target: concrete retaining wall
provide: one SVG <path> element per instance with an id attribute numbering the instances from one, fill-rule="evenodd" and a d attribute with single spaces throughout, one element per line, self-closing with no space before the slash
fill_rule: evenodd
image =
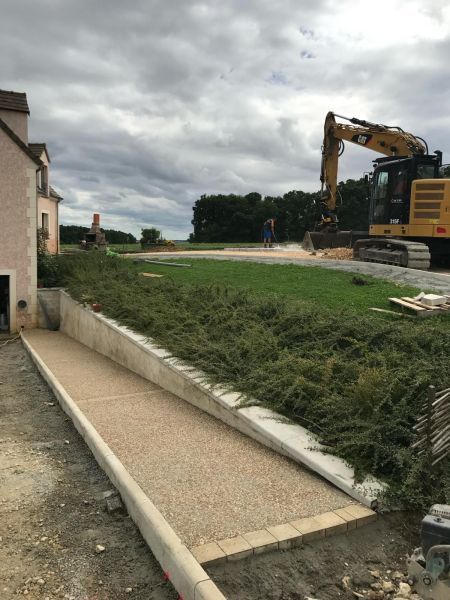
<path id="1" fill-rule="evenodd" d="M 157 347 L 144 337 L 135 333 L 111 320 L 78 304 L 66 292 L 61 292 L 61 330 L 73 338 L 198 407 L 263 444 L 311 469 L 360 502 L 372 508 L 377 505 L 378 497 L 383 490 L 382 484 L 374 479 L 367 479 L 361 484 L 355 484 L 354 471 L 342 459 L 325 453 L 313 435 L 301 426 L 287 422 L 268 409 L 257 406 L 237 408 L 239 396 L 206 383 L 204 374 L 194 371 L 187 365 L 170 357 L 167 351 Z"/>
<path id="2" fill-rule="evenodd" d="M 47 329 L 55 331 L 59 329 L 60 325 L 60 300 L 61 296 L 60 292 L 60 288 L 41 288 L 37 290 L 38 312 L 38 328 Z"/>

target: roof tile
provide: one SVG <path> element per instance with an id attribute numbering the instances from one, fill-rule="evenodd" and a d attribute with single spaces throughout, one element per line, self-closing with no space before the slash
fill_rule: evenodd
<path id="1" fill-rule="evenodd" d="M 13 91 L 0 90 L 0 109 L 23 112 L 30 113 L 27 101 L 26 93 L 15 92 Z"/>

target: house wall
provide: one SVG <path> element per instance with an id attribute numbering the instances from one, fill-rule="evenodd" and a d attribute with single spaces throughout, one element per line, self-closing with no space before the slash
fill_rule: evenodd
<path id="1" fill-rule="evenodd" d="M 14 132 L 25 144 L 28 144 L 28 114 L 24 112 L 15 111 L 0 109 L 0 117 Z"/>
<path id="2" fill-rule="evenodd" d="M 36 164 L 0 129 L 0 154 L 1 158 L 0 181 L 0 203 L 2 227 L 0 227 L 0 274 L 8 275 L 13 286 L 10 290 L 10 331 L 18 331 L 22 327 L 34 327 L 37 323 L 37 249 L 36 239 L 37 219 Z M 17 303 L 23 299 L 27 304 L 26 309 L 19 309 Z"/>
<path id="3" fill-rule="evenodd" d="M 47 250 L 53 254 L 57 254 L 59 250 L 59 207 L 57 202 L 49 196 L 49 181 L 50 183 L 49 162 L 46 153 L 42 152 L 40 159 L 47 168 L 48 178 L 46 196 L 38 195 L 38 217 L 37 226 L 42 227 L 42 213 L 47 213 L 48 217 L 49 225 L 48 229 L 49 233 L 49 238 L 47 242 Z"/>
<path id="4" fill-rule="evenodd" d="M 59 234 L 58 211 L 58 203 L 51 198 L 40 196 L 38 198 L 38 227 L 42 227 L 42 213 L 44 212 L 48 214 L 49 228 L 48 226 L 49 238 L 47 242 L 47 248 L 50 253 L 56 254 L 59 250 Z"/>

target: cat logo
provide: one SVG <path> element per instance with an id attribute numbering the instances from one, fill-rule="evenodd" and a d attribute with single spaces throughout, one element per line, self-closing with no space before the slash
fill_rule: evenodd
<path id="1" fill-rule="evenodd" d="M 355 134 L 352 138 L 351 142 L 357 143 L 361 145 L 365 145 L 369 142 L 372 137 L 372 135 L 368 134 Z"/>

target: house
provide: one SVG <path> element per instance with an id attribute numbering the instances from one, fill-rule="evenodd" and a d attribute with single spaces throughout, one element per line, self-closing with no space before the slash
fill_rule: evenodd
<path id="1" fill-rule="evenodd" d="M 37 228 L 44 226 L 49 233 L 48 248 L 50 252 L 59 252 L 59 230 L 58 207 L 62 199 L 49 184 L 49 168 L 50 160 L 45 143 L 33 144 L 28 142 L 28 126 L 29 110 L 26 94 L 22 93 L 0 90 L 0 205 L 1 217 L 0 238 L 0 331 L 16 332 L 23 327 L 34 327 L 37 321 Z"/>
<path id="2" fill-rule="evenodd" d="M 37 190 L 38 198 L 37 203 L 38 219 L 37 224 L 38 228 L 45 229 L 48 233 L 47 250 L 51 253 L 55 254 L 59 252 L 59 229 L 58 206 L 62 198 L 49 183 L 49 170 L 50 158 L 45 143 L 29 143 L 29 149 L 41 160 L 42 165 L 39 171 L 37 171 Z"/>

